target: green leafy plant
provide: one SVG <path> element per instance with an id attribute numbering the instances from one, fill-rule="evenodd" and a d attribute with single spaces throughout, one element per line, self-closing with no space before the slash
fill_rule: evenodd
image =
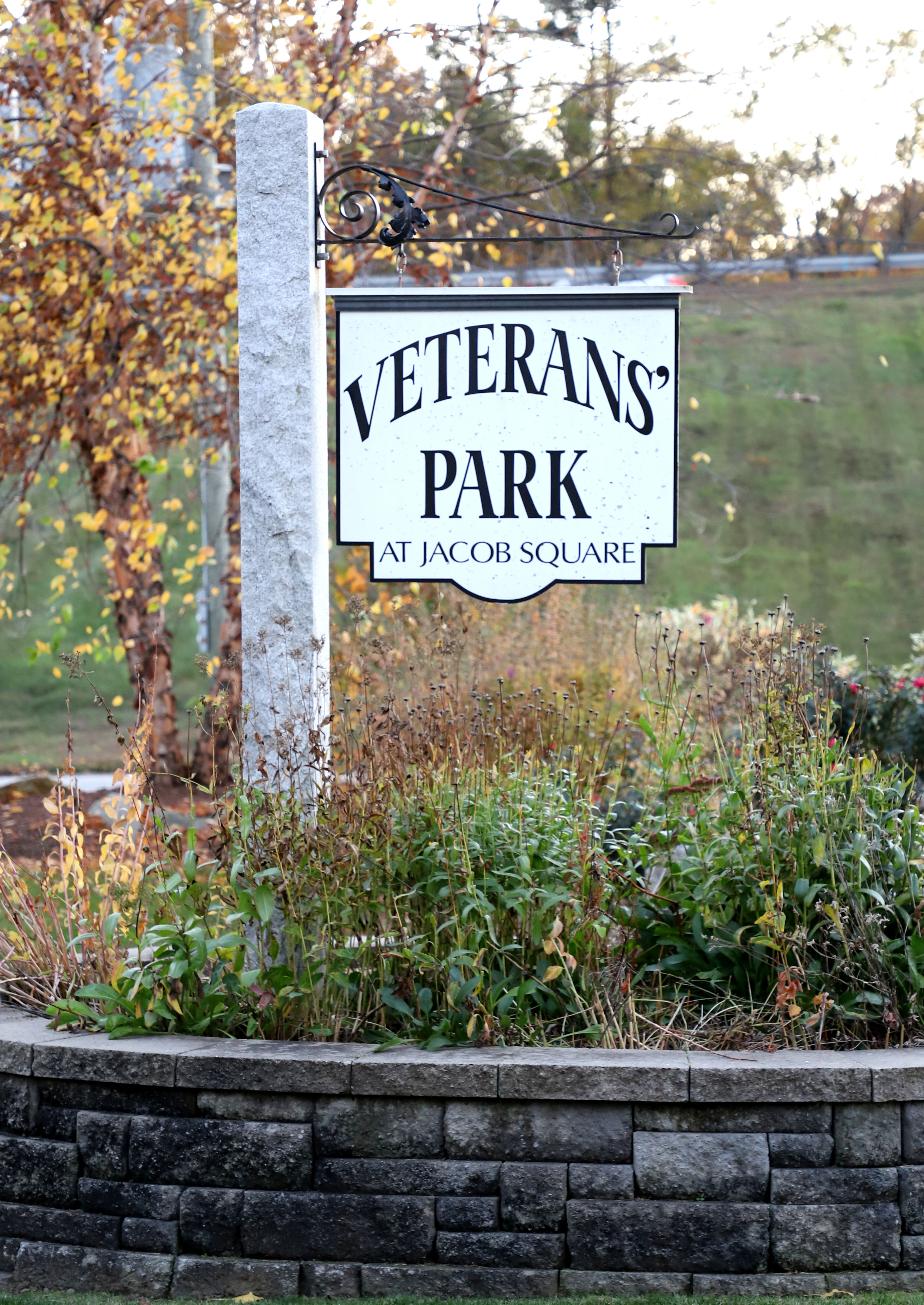
<path id="1" fill-rule="evenodd" d="M 52 1002 L 48 1011 L 57 1025 L 99 1028 L 113 1037 L 156 1032 L 208 1034 L 245 1034 L 256 1030 L 251 1011 L 256 1003 L 253 990 L 261 970 L 244 968 L 253 944 L 247 932 L 260 917 L 260 887 L 250 891 L 238 886 L 234 876 L 226 876 L 218 860 L 202 860 L 196 850 L 194 832 L 189 831 L 187 848 L 171 863 L 171 858 L 148 867 L 138 917 L 150 919 L 142 928 L 134 928 L 121 912 L 114 912 L 107 921 L 108 941 L 122 956 L 108 982 L 95 982 L 78 987 L 75 995 Z M 177 835 L 166 840 L 167 853 L 173 851 Z M 74 941 L 80 947 L 82 935 Z"/>

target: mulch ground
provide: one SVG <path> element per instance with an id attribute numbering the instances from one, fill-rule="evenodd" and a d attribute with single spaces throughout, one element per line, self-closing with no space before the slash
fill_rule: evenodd
<path id="1" fill-rule="evenodd" d="M 50 816 L 44 805 L 45 796 L 37 793 L 24 793 L 13 790 L 6 801 L 0 803 L 0 846 L 15 865 L 36 865 L 52 847 L 45 840 L 45 832 Z M 99 833 L 107 826 L 100 820 L 85 814 L 85 835 L 87 851 L 95 857 L 98 851 Z M 98 794 L 84 795 L 82 803 L 85 813 Z"/>

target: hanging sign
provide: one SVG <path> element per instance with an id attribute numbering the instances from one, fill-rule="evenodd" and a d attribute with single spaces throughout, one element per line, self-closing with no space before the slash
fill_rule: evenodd
<path id="1" fill-rule="evenodd" d="M 678 289 L 586 289 L 582 290 L 335 290 L 337 330 L 337 542 L 369 545 L 373 580 L 451 582 L 477 598 L 511 602 L 527 599 L 558 583 L 643 583 L 646 548 L 676 546 Z"/>

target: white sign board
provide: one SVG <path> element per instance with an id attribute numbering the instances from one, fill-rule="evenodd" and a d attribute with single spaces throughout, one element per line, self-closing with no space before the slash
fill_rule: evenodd
<path id="1" fill-rule="evenodd" d="M 676 545 L 678 291 L 626 288 L 599 290 L 351 290 L 334 292 L 337 315 L 337 538 L 341 544 L 369 544 L 374 581 L 450 581 L 477 598 L 510 602 L 530 598 L 556 583 L 643 583 L 647 547 Z"/>

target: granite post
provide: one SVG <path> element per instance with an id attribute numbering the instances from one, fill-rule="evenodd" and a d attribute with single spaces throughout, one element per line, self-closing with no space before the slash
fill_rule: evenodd
<path id="1" fill-rule="evenodd" d="M 263 102 L 240 111 L 236 116 L 240 381 L 241 583 L 245 771 L 249 778 L 278 789 L 316 790 L 318 758 L 325 756 L 329 687 L 327 375 L 324 266 L 315 261 L 315 182 L 323 136 L 322 120 L 298 106 Z"/>

